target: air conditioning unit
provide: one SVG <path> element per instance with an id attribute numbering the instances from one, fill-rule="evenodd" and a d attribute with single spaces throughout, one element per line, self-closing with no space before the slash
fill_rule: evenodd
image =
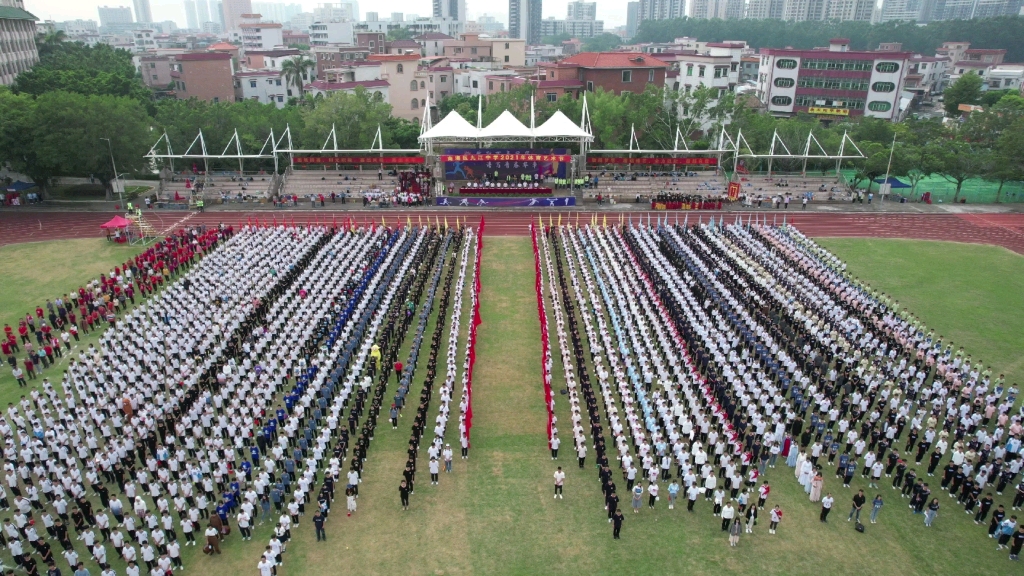
<path id="1" fill-rule="evenodd" d="M 827 103 L 826 102 L 825 100 L 816 100 L 814 105 L 823 106 Z"/>

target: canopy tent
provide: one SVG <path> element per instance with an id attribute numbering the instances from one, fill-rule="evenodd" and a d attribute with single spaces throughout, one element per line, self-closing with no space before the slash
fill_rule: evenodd
<path id="1" fill-rule="evenodd" d="M 120 216 L 114 216 L 111 220 L 100 226 L 102 230 L 103 229 L 111 229 L 124 228 L 128 227 L 131 223 L 130 221 Z"/>
<path id="2" fill-rule="evenodd" d="M 912 188 L 912 186 L 908 184 L 902 182 L 895 177 L 890 176 L 887 181 L 885 178 L 878 178 L 874 179 L 874 183 L 883 184 L 888 183 L 891 189 L 895 189 Z"/>
<path id="3" fill-rule="evenodd" d="M 443 119 L 423 134 L 419 136 L 419 141 L 434 140 L 457 141 L 468 140 L 475 140 L 479 138 L 479 130 L 474 127 L 457 112 L 453 110 Z"/>
<path id="4" fill-rule="evenodd" d="M 509 111 L 505 110 L 490 124 L 479 131 L 480 138 L 486 138 L 532 138 L 532 133 L 531 129 L 524 125 Z"/>
<path id="5" fill-rule="evenodd" d="M 37 185 L 34 183 L 25 182 L 18 180 L 20 181 L 15 181 L 5 187 L 7 192 L 20 192 L 34 187 Z"/>
<path id="6" fill-rule="evenodd" d="M 580 128 L 559 110 L 556 110 L 554 114 L 545 122 L 541 126 L 537 127 L 533 130 L 533 135 L 536 139 L 563 138 L 581 138 L 588 141 L 593 141 L 593 136 Z"/>

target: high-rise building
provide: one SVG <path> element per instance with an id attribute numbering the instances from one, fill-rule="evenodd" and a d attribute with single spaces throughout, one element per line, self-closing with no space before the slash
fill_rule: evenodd
<path id="1" fill-rule="evenodd" d="M 450 18 L 461 21 L 467 20 L 466 9 L 466 0 L 433 0 L 432 6 L 433 10 L 432 14 L 434 18 Z"/>
<path id="2" fill-rule="evenodd" d="M 359 13 L 358 2 L 348 2 L 326 3 L 320 4 L 313 10 L 314 20 L 318 22 L 345 21 L 359 21 Z"/>
<path id="3" fill-rule="evenodd" d="M 828 20 L 845 21 L 871 21 L 875 7 L 875 0 L 828 0 L 824 18 Z"/>
<path id="4" fill-rule="evenodd" d="M 783 8 L 782 19 L 789 21 L 819 21 L 824 19 L 826 14 L 826 0 L 785 0 Z"/>
<path id="5" fill-rule="evenodd" d="M 401 12 L 392 12 L 390 19 L 391 22 L 404 22 L 405 20 L 404 14 Z"/>
<path id="6" fill-rule="evenodd" d="M 637 31 L 639 24 L 640 1 L 632 1 L 627 3 L 626 35 L 627 39 L 630 39 L 636 36 Z"/>
<path id="7" fill-rule="evenodd" d="M 579 0 L 568 2 L 567 13 L 567 20 L 583 20 L 592 21 L 596 20 L 596 2 L 586 2 Z"/>
<path id="8" fill-rule="evenodd" d="M 223 0 L 222 5 L 224 29 L 228 31 L 234 31 L 239 29 L 239 25 L 243 22 L 242 14 L 252 14 L 252 5 L 251 0 Z"/>
<path id="9" fill-rule="evenodd" d="M 931 20 L 923 12 L 926 4 L 920 0 L 883 0 L 879 18 L 879 22 L 898 21 L 904 21 Z"/>
<path id="10" fill-rule="evenodd" d="M 693 0 L 691 7 L 689 17 L 699 19 L 742 19 L 744 16 L 744 0 Z"/>
<path id="11" fill-rule="evenodd" d="M 0 50 L 0 85 L 11 85 L 20 72 L 30 69 L 38 60 L 38 51 L 35 41 L 37 17 L 24 10 L 23 0 L 0 0 L 0 6 L 6 8 L 0 12 L 0 36 L 4 41 L 5 47 Z"/>
<path id="12" fill-rule="evenodd" d="M 97 8 L 101 27 L 107 26 L 113 24 L 131 24 L 133 21 L 131 9 L 126 6 L 112 7 L 102 6 Z"/>
<path id="13" fill-rule="evenodd" d="M 301 4 L 286 4 L 275 2 L 253 2 L 253 8 L 254 12 L 261 14 L 263 21 L 281 23 L 285 23 L 289 21 L 296 15 L 303 11 Z"/>
<path id="14" fill-rule="evenodd" d="M 195 0 L 183 0 L 187 28 L 191 30 L 196 30 L 200 29 L 201 25 L 198 18 L 197 9 Z"/>
<path id="15" fill-rule="evenodd" d="M 747 6 L 745 18 L 750 19 L 782 19 L 785 0 L 750 0 Z"/>
<path id="16" fill-rule="evenodd" d="M 528 45 L 536 45 L 540 44 L 542 22 L 542 0 L 509 0 L 509 27 L 510 37 L 524 39 Z"/>
<path id="17" fill-rule="evenodd" d="M 379 21 L 379 16 L 378 12 L 368 12 L 367 11 L 365 20 L 369 22 L 375 22 Z"/>
<path id="18" fill-rule="evenodd" d="M 135 16 L 135 21 L 141 23 L 149 23 L 153 22 L 152 11 L 151 12 L 150 0 L 134 0 Z"/>
<path id="19" fill-rule="evenodd" d="M 681 18 L 686 16 L 686 0 L 640 0 L 640 6 L 638 14 L 638 23 L 649 20 L 661 20 Z"/>
<path id="20" fill-rule="evenodd" d="M 197 18 L 200 30 L 204 24 L 211 21 L 210 14 L 209 4 L 207 0 L 196 0 Z"/>

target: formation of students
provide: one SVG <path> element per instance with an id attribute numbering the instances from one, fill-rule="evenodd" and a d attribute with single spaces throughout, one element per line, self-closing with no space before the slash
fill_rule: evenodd
<path id="1" fill-rule="evenodd" d="M 219 554 L 235 522 L 242 540 L 252 539 L 255 525 L 273 524 L 273 533 L 256 567 L 263 574 L 272 574 L 281 562 L 292 532 L 310 505 L 318 540 L 326 539 L 326 523 L 352 439 L 352 454 L 345 481 L 348 513 L 355 512 L 360 477 L 391 371 L 418 295 L 409 293 L 427 262 L 427 246 L 440 244 L 438 227 L 332 230 L 325 227 L 246 227 L 238 235 L 222 229 L 208 245 L 206 256 L 140 306 L 124 313 L 95 344 L 78 352 L 58 384 L 46 379 L 0 418 L 6 477 L 0 489 L 0 509 L 14 511 L 4 522 L 1 541 L 19 567 L 33 575 L 65 563 L 72 573 L 95 561 L 104 576 L 117 574 L 109 560 L 116 556 L 125 563 L 124 574 L 166 574 L 182 568 L 181 547 L 200 543 L 208 554 Z M 452 378 L 442 388 L 442 412 L 446 415 Z M 455 300 L 461 308 L 466 251 Z M 463 430 L 469 399 L 464 391 L 459 428 Z M 57 559 L 49 541 L 60 544 L 63 561 Z M 447 228 L 445 239 L 464 235 Z M 411 379 L 415 357 L 405 370 Z M 448 253 L 434 252 L 442 264 Z"/>
<path id="2" fill-rule="evenodd" d="M 822 501 L 822 522 L 836 499 L 829 492 L 822 499 L 823 467 L 836 463 L 846 486 L 857 472 L 874 488 L 887 473 L 930 527 L 943 504 L 931 492 L 927 476 L 943 468 L 942 486 L 956 498 L 983 524 L 994 510 L 990 533 L 1017 559 L 1024 541 L 1024 529 L 1006 509 L 1024 506 L 1024 482 L 1020 482 L 1022 416 L 1011 412 L 1019 390 L 935 333 L 885 295 L 871 291 L 845 273 L 843 263 L 791 228 L 762 226 L 552 227 L 538 232 L 538 273 L 546 276 L 550 303 L 572 415 L 571 433 L 582 468 L 587 448 L 594 449 L 610 522 L 621 528 L 620 495 L 629 493 L 634 511 L 640 510 L 645 490 L 652 506 L 667 482 L 670 507 L 682 491 L 691 511 L 702 493 L 728 532 L 736 511 L 764 510 L 771 490 L 766 478 L 782 456 L 813 501 Z M 860 497 L 850 520 L 869 504 L 876 521 L 883 498 Z M 769 509 L 770 534 L 782 520 L 782 510 Z M 560 441 L 556 424 L 548 438 L 555 458 Z M 999 508 L 993 500 L 1005 491 L 1014 501 Z"/>

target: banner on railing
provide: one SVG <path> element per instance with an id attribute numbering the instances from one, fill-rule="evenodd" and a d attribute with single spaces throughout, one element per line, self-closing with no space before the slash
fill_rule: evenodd
<path id="1" fill-rule="evenodd" d="M 594 164 L 598 165 L 607 164 L 627 164 L 650 165 L 669 165 L 692 166 L 717 166 L 719 160 L 715 157 L 667 157 L 663 158 L 641 157 L 636 158 L 624 157 L 587 157 L 587 164 Z"/>
<path id="2" fill-rule="evenodd" d="M 307 156 L 305 157 L 295 157 L 292 161 L 296 164 L 383 164 L 387 165 L 420 164 L 424 164 L 424 158 L 420 156 L 386 156 L 382 157 L 372 156 Z"/>
<path id="3" fill-rule="evenodd" d="M 435 198 L 436 206 L 453 207 L 562 207 L 576 205 L 576 198 L 571 196 L 565 197 L 467 197 L 460 196 L 456 197 L 440 196 Z"/>

